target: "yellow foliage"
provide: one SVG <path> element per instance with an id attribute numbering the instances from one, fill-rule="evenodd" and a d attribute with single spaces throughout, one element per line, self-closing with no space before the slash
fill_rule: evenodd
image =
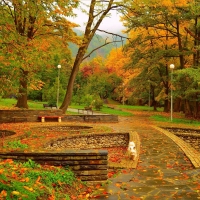
<path id="1" fill-rule="evenodd" d="M 35 191 L 34 190 L 33 188 L 27 186 L 23 186 L 25 189 L 31 192 Z"/>
<path id="2" fill-rule="evenodd" d="M 21 195 L 20 194 L 20 192 L 16 191 L 12 191 L 11 194 L 17 196 Z"/>

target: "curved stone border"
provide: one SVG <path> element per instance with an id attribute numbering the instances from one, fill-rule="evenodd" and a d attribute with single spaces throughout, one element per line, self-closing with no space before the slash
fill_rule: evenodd
<path id="1" fill-rule="evenodd" d="M 155 129 L 163 133 L 175 142 L 183 151 L 190 160 L 194 167 L 196 168 L 200 168 L 200 153 L 196 150 L 190 145 L 188 144 L 177 136 L 161 128 L 156 126 L 151 126 Z"/>
<path id="2" fill-rule="evenodd" d="M 58 150 L 64 149 L 62 150 L 69 149 L 89 149 L 106 148 L 113 147 L 128 146 L 129 138 L 129 133 L 88 133 L 90 134 L 85 134 L 71 135 L 54 140 L 49 141 L 49 142 L 44 145 L 44 148 L 49 150 L 53 150 L 60 149 Z"/>
<path id="3" fill-rule="evenodd" d="M 0 138 L 3 138 L 11 136 L 17 134 L 13 131 L 7 130 L 0 130 Z"/>
<path id="4" fill-rule="evenodd" d="M 119 163 L 112 163 L 108 162 L 108 167 L 111 168 L 130 168 L 135 169 L 137 166 L 139 160 L 140 148 L 140 139 L 138 133 L 135 131 L 130 131 L 129 136 L 129 141 L 131 141 L 135 142 L 136 146 L 137 154 L 136 160 L 131 160 L 128 158 L 128 154 L 126 154 L 125 158 Z"/>
<path id="5" fill-rule="evenodd" d="M 50 131 L 54 131 L 58 132 L 71 131 L 69 132 L 78 131 L 91 129 L 94 127 L 90 126 L 74 125 L 61 125 L 57 126 L 55 125 L 53 126 L 49 125 L 47 126 L 42 126 L 32 127 L 31 130 L 38 130 L 47 131 L 45 130 Z"/>

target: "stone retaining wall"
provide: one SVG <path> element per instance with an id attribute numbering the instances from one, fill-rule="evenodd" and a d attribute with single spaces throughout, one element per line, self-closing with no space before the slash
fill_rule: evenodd
<path id="1" fill-rule="evenodd" d="M 69 166 L 78 178 L 79 178 L 83 181 L 102 181 L 107 180 L 107 172 L 108 166 L 107 168 L 108 159 L 107 161 L 108 156 L 108 152 L 105 150 L 65 150 L 67 151 L 57 152 L 6 152 L 0 152 L 0 158 L 3 159 L 9 159 L 18 160 L 22 162 L 28 161 L 29 159 L 33 160 L 38 163 L 43 164 L 47 164 L 57 166 Z"/>
<path id="2" fill-rule="evenodd" d="M 0 123 L 10 123 L 14 122 L 14 117 L 19 117 L 17 121 L 15 122 L 23 122 L 27 121 L 30 122 L 35 122 L 39 121 L 38 116 L 46 115 L 51 116 L 55 115 L 58 116 L 62 116 L 62 110 L 58 110 L 59 109 L 55 110 L 0 110 Z M 55 119 L 56 121 L 58 120 L 56 119 Z"/>
<path id="3" fill-rule="evenodd" d="M 114 115 L 63 115 L 62 110 L 57 109 L 54 109 L 50 110 L 0 110 L 0 123 L 4 123 L 21 122 L 39 122 L 38 116 L 62 116 L 62 121 L 65 122 L 75 121 L 86 122 L 118 122 L 118 116 Z M 57 119 L 47 119 L 44 121 L 57 121 Z"/>
<path id="4" fill-rule="evenodd" d="M 100 148 L 119 147 L 123 147 L 121 146 L 127 147 L 129 142 L 129 133 L 95 133 L 97 134 L 92 133 L 94 134 L 80 135 L 73 135 L 62 138 L 61 139 L 53 140 L 46 144 L 44 147 L 45 148 L 49 150 L 58 149 L 87 149 Z"/>

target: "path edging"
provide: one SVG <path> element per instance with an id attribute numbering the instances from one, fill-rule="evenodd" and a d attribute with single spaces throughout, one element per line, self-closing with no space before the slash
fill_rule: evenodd
<path id="1" fill-rule="evenodd" d="M 200 168 L 200 153 L 196 150 L 189 144 L 184 141 L 177 136 L 170 132 L 159 127 L 152 125 L 154 126 L 150 126 L 157 130 L 163 133 L 171 139 L 182 149 L 185 154 L 189 159 L 195 168 Z"/>

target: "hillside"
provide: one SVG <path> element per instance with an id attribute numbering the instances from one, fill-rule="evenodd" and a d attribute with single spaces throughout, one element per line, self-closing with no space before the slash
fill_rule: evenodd
<path id="1" fill-rule="evenodd" d="M 107 57 L 107 56 L 113 48 L 114 48 L 118 47 L 122 45 L 121 43 L 112 43 L 103 47 L 92 53 L 90 57 L 91 59 L 97 56 Z M 106 41 L 111 41 L 113 40 L 107 37 L 109 36 L 103 35 L 103 36 L 96 34 L 93 38 L 90 44 L 88 49 L 87 54 L 91 52 L 91 51 L 99 46 L 103 45 L 105 42 Z M 69 46 L 70 49 L 72 53 L 73 58 L 76 55 L 78 48 L 75 44 L 70 43 Z M 82 35 L 84 33 L 81 31 L 76 29 L 75 31 L 78 35 Z"/>

